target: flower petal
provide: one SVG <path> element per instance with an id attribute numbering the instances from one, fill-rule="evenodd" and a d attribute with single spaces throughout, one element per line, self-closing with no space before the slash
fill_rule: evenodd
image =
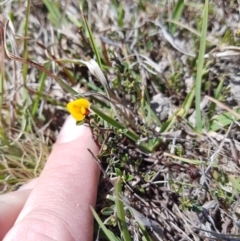
<path id="1" fill-rule="evenodd" d="M 89 109 L 90 103 L 87 99 L 85 99 L 81 98 L 68 103 L 67 106 L 68 111 L 69 111 L 74 118 L 75 119 L 78 121 L 82 121 L 86 116 L 89 112 L 88 107 Z"/>

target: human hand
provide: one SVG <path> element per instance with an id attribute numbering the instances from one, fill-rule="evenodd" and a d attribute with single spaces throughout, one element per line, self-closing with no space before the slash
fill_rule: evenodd
<path id="1" fill-rule="evenodd" d="M 88 241 L 92 240 L 93 226 L 93 216 L 89 207 L 95 205 L 100 170 L 97 164 L 87 149 L 91 150 L 93 154 L 97 155 L 99 150 L 92 138 L 90 129 L 84 125 L 80 126 L 76 126 L 75 121 L 72 117 L 68 117 L 62 129 L 44 168 L 39 178 L 35 179 L 22 187 L 17 191 L 5 194 L 0 197 L 0 240 L 9 241 L 70 241 L 75 240 Z"/>

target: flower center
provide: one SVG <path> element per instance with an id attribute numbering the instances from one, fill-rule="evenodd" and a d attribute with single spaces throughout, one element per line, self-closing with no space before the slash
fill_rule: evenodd
<path id="1" fill-rule="evenodd" d="M 85 107 L 81 107 L 80 110 L 81 114 L 85 115 L 86 113 L 87 112 Z"/>

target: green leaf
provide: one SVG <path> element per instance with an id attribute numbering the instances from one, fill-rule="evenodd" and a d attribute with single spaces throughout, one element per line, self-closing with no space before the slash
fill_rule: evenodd
<path id="1" fill-rule="evenodd" d="M 182 14 L 182 12 L 184 8 L 184 0 L 178 0 L 177 4 L 176 4 L 172 14 L 172 20 L 177 21 L 178 21 Z M 170 31 L 172 35 L 176 30 L 176 25 L 172 23 L 170 25 Z"/>
<path id="2" fill-rule="evenodd" d="M 99 225 L 101 229 L 102 229 L 104 233 L 110 241 L 121 241 L 118 237 L 113 234 L 110 230 L 108 230 L 101 220 L 98 215 L 94 209 L 95 208 L 90 207 L 91 210 L 95 219 Z"/>
<path id="3" fill-rule="evenodd" d="M 101 213 L 105 216 L 109 216 L 113 214 L 114 212 L 114 208 L 115 204 L 114 206 L 110 207 L 103 208 L 101 211 Z"/>
<path id="4" fill-rule="evenodd" d="M 219 83 L 214 95 L 214 97 L 217 101 L 218 100 L 221 94 L 222 89 L 225 81 L 224 82 L 224 78 L 222 78 Z M 209 107 L 209 112 L 212 113 L 214 112 L 212 111 L 214 111 L 216 107 L 216 103 L 212 102 L 211 103 Z"/>
<path id="5" fill-rule="evenodd" d="M 38 110 L 40 99 L 43 94 L 45 82 L 47 75 L 45 72 L 42 72 L 39 79 L 39 83 L 38 87 L 37 94 L 34 100 L 31 111 L 32 116 L 36 116 L 35 115 L 38 111 Z M 47 69 L 51 68 L 50 67 L 51 63 L 49 62 L 43 66 Z"/>
<path id="6" fill-rule="evenodd" d="M 196 130 L 200 132 L 202 129 L 201 112 L 200 108 L 201 98 L 201 88 L 203 71 L 204 59 L 205 50 L 206 46 L 207 29 L 208 19 L 208 7 L 209 3 L 208 0 L 205 0 L 205 2 L 203 14 L 203 19 L 201 36 L 200 41 L 200 46 L 197 65 L 197 70 L 195 86 L 195 99 L 196 119 Z"/>
<path id="7" fill-rule="evenodd" d="M 49 19 L 54 25 L 55 27 L 59 26 L 59 23 L 61 19 L 62 14 L 61 13 L 59 10 L 59 9 L 56 4 L 52 1 L 47 0 L 43 0 L 44 3 L 49 12 L 49 16 L 48 14 Z"/>
<path id="8" fill-rule="evenodd" d="M 125 217 L 125 213 L 123 203 L 121 199 L 122 191 L 122 180 L 119 176 L 118 178 L 116 178 L 114 185 L 114 193 L 116 198 L 115 201 L 115 205 L 116 203 L 118 221 L 120 230 L 123 237 L 124 241 L 131 241 L 131 237 L 129 231 L 128 231 L 126 222 Z"/>
<path id="9" fill-rule="evenodd" d="M 120 169 L 119 168 L 115 168 L 115 172 L 117 176 L 122 176 L 122 173 Z"/>
<path id="10" fill-rule="evenodd" d="M 95 53 L 97 62 L 101 70 L 102 68 L 102 67 L 100 55 L 98 51 L 97 45 L 96 45 L 93 34 L 89 25 L 83 13 L 81 6 L 80 5 L 80 9 L 82 16 L 82 17 L 84 21 L 85 26 L 87 30 L 90 40 L 90 42 L 93 52 Z"/>
<path id="11" fill-rule="evenodd" d="M 225 113 L 218 115 L 214 116 L 211 120 L 210 122 L 209 131 L 217 131 L 229 125 L 235 121 L 240 119 L 228 112 L 225 112 Z M 237 109 L 233 111 L 240 114 L 240 108 Z"/>
<path id="12" fill-rule="evenodd" d="M 123 130 L 123 134 L 129 138 L 131 140 L 136 143 L 139 139 L 138 135 L 137 135 L 129 130 L 123 126 L 118 122 L 112 118 L 108 116 L 101 111 L 96 107 L 92 105 L 91 105 L 90 109 L 100 117 L 112 126 L 118 129 L 119 130 Z M 149 152 L 150 152 L 150 150 L 147 146 L 142 143 L 141 142 L 139 147 L 144 151 Z"/>

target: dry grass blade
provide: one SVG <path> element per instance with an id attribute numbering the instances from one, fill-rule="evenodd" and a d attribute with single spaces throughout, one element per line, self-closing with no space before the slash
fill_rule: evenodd
<path id="1" fill-rule="evenodd" d="M 7 22 L 4 29 L 4 45 L 6 53 L 6 54 L 9 58 L 17 61 L 23 63 L 27 64 L 35 68 L 36 68 L 45 73 L 49 76 L 56 80 L 59 85 L 65 90 L 66 90 L 70 93 L 74 95 L 74 94 L 78 94 L 62 80 L 56 76 L 51 72 L 45 68 L 41 65 L 33 61 L 22 58 L 11 53 L 8 49 L 6 43 L 6 35 L 8 27 L 8 22 Z"/>
<path id="2" fill-rule="evenodd" d="M 240 114 L 239 114 L 227 106 L 215 99 L 209 96 L 206 96 L 204 97 L 213 102 L 219 107 L 226 110 L 236 117 L 238 119 L 240 119 Z"/>
<path id="3" fill-rule="evenodd" d="M 112 91 L 105 76 L 104 75 L 98 64 L 95 60 L 91 59 L 90 61 L 79 60 L 79 62 L 85 64 L 88 68 L 91 74 L 97 78 L 105 89 L 106 92 L 109 98 L 113 100 L 116 100 L 116 96 L 115 95 Z"/>
<path id="4" fill-rule="evenodd" d="M 156 25 L 160 28 L 161 28 L 164 38 L 171 44 L 173 48 L 174 48 L 180 52 L 188 56 L 192 57 L 196 57 L 196 55 L 192 53 L 189 53 L 183 49 L 178 46 L 175 42 L 173 37 L 172 36 L 160 22 L 151 22 Z"/>
<path id="5" fill-rule="evenodd" d="M 1 175 L 5 175 L 5 178 L 2 180 L 0 180 L 0 185 L 1 183 L 5 186 L 4 191 L 9 190 L 15 190 L 21 185 L 38 176 L 43 168 L 49 154 L 49 150 L 47 146 L 42 141 L 42 137 L 37 138 L 33 133 L 24 133 L 25 140 L 14 138 L 11 142 L 9 148 L 6 146 L 0 146 L 0 150 L 1 154 L 0 159 L 0 169 Z M 18 136 L 23 135 L 23 133 L 19 133 L 15 130 L 18 134 Z"/>

